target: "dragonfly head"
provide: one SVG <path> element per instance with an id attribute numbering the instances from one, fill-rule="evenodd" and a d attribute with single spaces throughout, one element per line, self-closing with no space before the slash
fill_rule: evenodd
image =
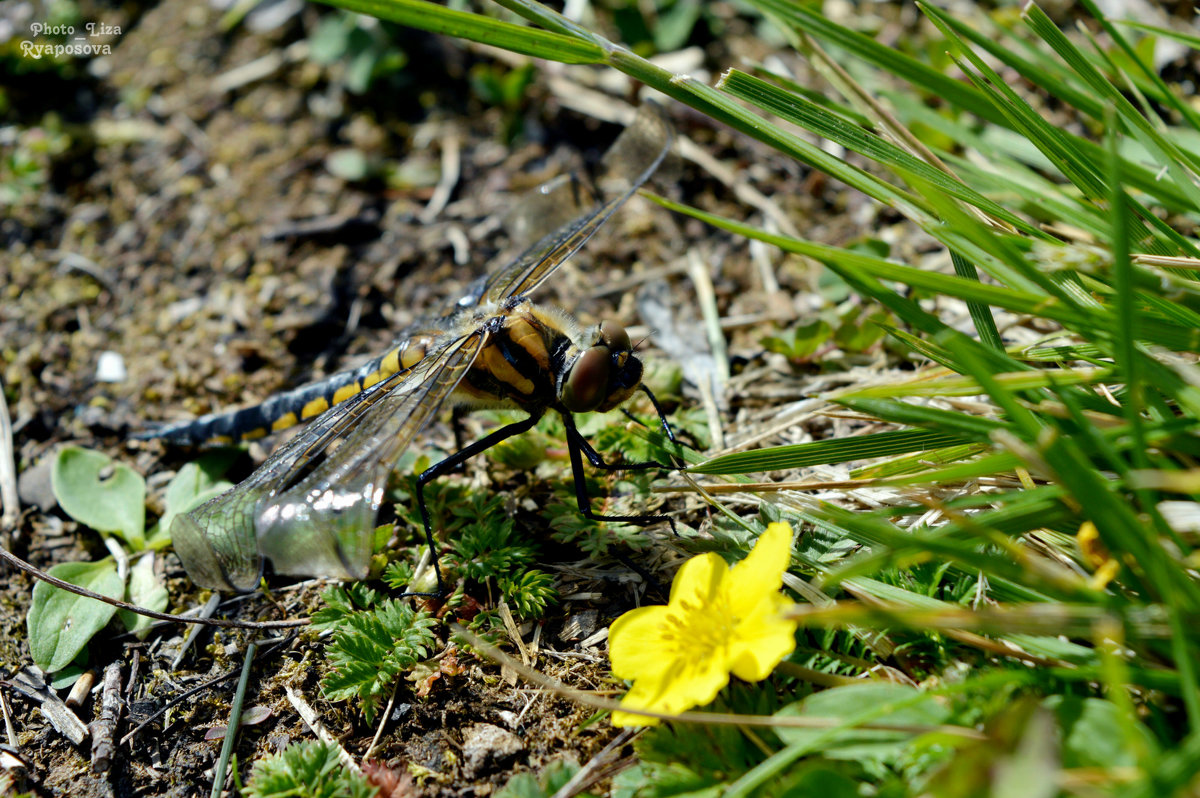
<path id="1" fill-rule="evenodd" d="M 558 382 L 558 394 L 561 405 L 571 412 L 605 412 L 618 406 L 631 396 L 640 383 L 643 371 L 642 363 L 633 353 L 629 335 L 620 324 L 606 320 L 593 329 L 588 344 L 565 370 Z"/>

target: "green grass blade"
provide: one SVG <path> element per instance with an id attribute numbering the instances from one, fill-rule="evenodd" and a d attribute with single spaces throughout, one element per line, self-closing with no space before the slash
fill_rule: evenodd
<path id="1" fill-rule="evenodd" d="M 785 23 L 818 39 L 837 46 L 896 77 L 907 81 L 926 92 L 929 96 L 942 98 L 945 102 L 996 124 L 1007 125 L 1006 120 L 984 96 L 956 79 L 950 77 L 911 57 L 877 42 L 869 37 L 833 22 L 797 3 L 786 0 L 752 0 L 754 5 Z"/>
<path id="2" fill-rule="evenodd" d="M 330 5 L 406 25 L 433 33 L 444 34 L 479 42 L 526 55 L 571 64 L 599 63 L 604 60 L 605 51 L 594 42 L 554 32 L 535 29 L 467 12 L 452 9 L 422 0 L 319 0 Z"/>
<path id="3" fill-rule="evenodd" d="M 910 453 L 963 443 L 963 438 L 955 434 L 922 430 L 900 430 L 842 439 L 776 447 L 722 455 L 688 468 L 689 473 L 706 474 L 736 474 L 798 468 Z"/>
<path id="4" fill-rule="evenodd" d="M 931 166 L 896 146 L 806 99 L 739 70 L 731 69 L 724 74 L 718 84 L 719 88 L 762 109 L 866 156 L 888 167 L 899 167 L 919 175 L 942 191 L 976 207 L 1032 236 L 1045 237 L 1044 233 L 1028 224 L 1025 220 L 985 197 L 953 177 Z"/>

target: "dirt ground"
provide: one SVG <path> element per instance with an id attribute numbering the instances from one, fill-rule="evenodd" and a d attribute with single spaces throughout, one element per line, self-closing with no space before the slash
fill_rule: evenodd
<path id="1" fill-rule="evenodd" d="M 53 507 L 44 461 L 63 444 L 75 443 L 109 453 L 149 477 L 151 513 L 160 512 L 166 480 L 195 453 L 127 438 L 150 421 L 178 419 L 256 401 L 358 362 L 386 346 L 395 331 L 453 294 L 507 246 L 501 218 L 518 197 L 548 177 L 594 159 L 620 130 L 577 111 L 593 72 L 546 67 L 510 108 L 487 103 L 470 85 L 493 62 L 478 49 L 419 33 L 399 35 L 411 68 L 378 81 L 366 96 L 347 93 L 339 66 L 318 65 L 302 48 L 326 10 L 309 6 L 277 27 L 257 33 L 244 24 L 222 30 L 221 12 L 205 3 L 170 0 L 155 5 L 81 6 L 81 18 L 120 28 L 108 56 L 58 66 L 23 64 L 8 43 L 6 155 L 25 148 L 45 162 L 45 183 L 9 208 L 0 224 L 0 373 L 14 426 L 24 511 L 7 545 L 37 566 L 106 556 L 100 540 Z M 811 309 L 815 275 L 798 262 L 767 256 L 777 285 L 766 285 L 745 244 L 636 199 L 541 294 L 590 321 L 608 315 L 627 321 L 636 337 L 659 331 L 640 318 L 633 294 L 645 283 L 664 283 L 680 317 L 697 317 L 688 252 L 710 267 L 717 301 L 737 363 L 776 366 L 773 384 L 733 392 L 730 420 L 801 393 L 800 376 L 764 357 L 758 337 Z M 502 674 L 498 665 L 464 656 L 462 673 L 442 678 L 423 698 L 403 683 L 374 759 L 415 777 L 415 795 L 488 795 L 520 771 L 540 772 L 557 758 L 586 762 L 617 736 L 607 721 L 583 723 L 594 711 L 536 691 Z M 226 721 L 236 676 L 201 690 L 120 746 L 109 774 L 92 773 L 88 742 L 76 747 L 51 727 L 32 700 L 4 689 L 20 756 L 29 764 L 22 785 L 39 795 L 206 795 L 220 743 L 204 735 Z M 897 221 L 677 106 L 669 111 L 680 132 L 724 169 L 719 173 L 687 160 L 666 190 L 690 203 L 752 220 L 772 211 L 803 223 L 806 237 L 842 245 L 865 229 L 886 230 Z M 322 644 L 307 633 L 259 651 L 246 704 L 270 710 L 267 721 L 243 730 L 236 749 L 244 779 L 254 759 L 313 736 L 285 694 L 290 687 L 315 709 L 327 730 L 357 759 L 376 732 L 351 705 L 321 698 Z M 249 633 L 204 631 L 177 668 L 170 665 L 185 629 L 165 624 L 141 642 L 111 629 L 89 649 L 92 672 L 119 661 L 127 710 L 117 738 L 185 692 L 240 668 Z M 577 687 L 611 689 L 603 641 L 582 650 L 567 626 L 583 616 L 602 627 L 644 598 L 645 583 L 618 563 L 554 549 L 564 600 L 542 621 L 540 670 Z M 31 663 L 24 625 L 33 580 L 9 570 L 0 589 L 0 663 L 7 675 Z M 319 586 L 275 579 L 277 606 L 260 594 L 228 604 L 218 614 L 251 619 L 305 618 L 314 609 Z M 480 723 L 501 727 L 521 742 L 518 751 L 497 761 L 472 766 L 462 747 Z M 747 22 L 744 33 L 696 50 L 697 65 L 710 71 L 763 53 Z M 159 564 L 174 613 L 194 607 L 205 599 L 169 553 Z M 666 584 L 680 555 L 662 529 L 640 562 Z M 362 179 L 347 179 L 330 160 L 349 148 L 363 154 L 371 167 Z M 448 157 L 460 172 L 447 203 L 426 217 Z M 706 523 L 698 502 L 671 496 L 665 508 L 694 528 Z M 100 382 L 96 364 L 104 351 L 119 354 L 128 374 L 116 382 Z M 488 475 L 483 462 L 464 477 L 506 492 L 514 474 Z M 242 477 L 270 451 L 270 442 L 252 444 L 232 472 Z M 772 197 L 760 205 L 734 198 L 737 185 Z M 447 426 L 440 422 L 428 437 L 448 448 Z M 86 724 L 97 710 L 94 697 L 76 711 Z M 699 405 L 690 387 L 670 409 Z M 646 357 L 667 359 L 651 336 Z M 502 134 L 519 123 L 525 131 L 510 142 Z M 538 525 L 538 513 L 523 513 L 521 523 Z"/>

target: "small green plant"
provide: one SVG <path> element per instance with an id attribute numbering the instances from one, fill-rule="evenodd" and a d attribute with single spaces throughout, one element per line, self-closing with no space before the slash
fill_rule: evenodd
<path id="1" fill-rule="evenodd" d="M 355 14 L 338 11 L 325 16 L 309 38 L 310 52 L 312 60 L 325 66 L 338 65 L 343 85 L 353 94 L 362 94 L 368 91 L 374 81 L 400 72 L 408 62 L 407 56 L 395 43 L 395 26 Z"/>
<path id="2" fill-rule="evenodd" d="M 556 603 L 558 594 L 554 586 L 553 576 L 536 568 L 509 578 L 502 577 L 499 581 L 499 585 L 506 601 L 513 607 L 517 616 L 521 618 L 537 618 L 542 616 L 549 605 Z"/>
<path id="3" fill-rule="evenodd" d="M 454 567 L 467 578 L 479 582 L 499 579 L 518 570 L 526 568 L 535 561 L 536 553 L 533 547 L 519 540 L 513 520 L 504 514 L 501 498 L 493 496 L 478 502 L 484 513 L 476 516 L 479 520 L 463 527 L 452 542 L 452 553 L 450 559 Z"/>
<path id="4" fill-rule="evenodd" d="M 779 335 L 765 336 L 760 343 L 769 351 L 783 355 L 792 361 L 805 362 L 814 356 L 833 334 L 833 329 L 829 323 L 821 319 L 796 325 Z"/>
<path id="5" fill-rule="evenodd" d="M 52 473 L 52 489 L 63 511 L 78 522 L 100 532 L 109 548 L 125 556 L 125 546 L 138 558 L 125 577 L 120 572 L 115 555 L 95 562 L 63 562 L 48 569 L 51 575 L 94 592 L 158 611 L 165 610 L 169 596 L 155 574 L 153 553 L 171 544 L 167 525 L 161 522 L 145 532 L 145 481 L 135 471 L 101 453 L 76 447 L 66 447 L 57 454 Z M 27 623 L 31 653 L 36 664 L 46 672 L 61 672 L 79 655 L 93 636 L 106 626 L 117 611 L 112 605 L 64 591 L 41 581 L 34 588 Z M 215 475 L 225 462 L 211 459 L 183 467 L 168 487 L 165 521 L 229 487 Z M 118 614 L 128 630 L 139 634 L 148 629 L 149 619 L 124 609 Z"/>
<path id="6" fill-rule="evenodd" d="M 317 740 L 290 744 L 282 752 L 263 758 L 256 763 L 243 794 L 249 798 L 372 798 L 377 794 L 377 788 L 364 776 L 350 771 L 339 761 L 337 748 Z"/>
<path id="7" fill-rule="evenodd" d="M 391 599 L 382 600 L 378 592 L 360 583 L 345 587 L 333 586 L 322 593 L 326 606 L 313 615 L 313 628 L 333 631 L 333 637 L 325 652 L 335 670 L 321 682 L 326 698 L 337 701 L 359 698 L 367 722 L 372 723 L 382 697 L 386 695 L 397 677 L 427 657 L 436 640 L 430 629 L 438 622 L 427 613 L 415 611 L 405 603 Z"/>
<path id="8" fill-rule="evenodd" d="M 558 760 L 547 766 L 540 776 L 530 773 L 522 773 L 515 776 L 497 793 L 497 798 L 549 798 L 562 789 L 579 770 L 578 764 L 572 761 Z M 587 798 L 594 794 L 583 792 L 577 794 Z"/>

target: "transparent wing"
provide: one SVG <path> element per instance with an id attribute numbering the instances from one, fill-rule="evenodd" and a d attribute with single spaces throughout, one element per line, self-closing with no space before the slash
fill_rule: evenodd
<path id="1" fill-rule="evenodd" d="M 370 410 L 370 417 L 361 420 L 335 450 L 295 484 L 261 505 L 256 521 L 259 551 L 271 559 L 276 571 L 288 574 L 363 579 L 368 571 L 375 520 L 389 476 L 397 460 L 457 386 L 474 361 L 488 335 L 483 330 L 457 340 L 413 369 L 422 370 L 380 397 Z"/>
<path id="2" fill-rule="evenodd" d="M 170 527 L 175 549 L 193 582 L 206 587 L 243 592 L 254 589 L 260 581 L 264 555 L 271 557 L 278 571 L 302 575 L 362 577 L 366 570 L 377 500 L 369 506 L 347 499 L 345 509 L 364 522 L 355 529 L 343 523 L 320 522 L 301 529 L 295 504 L 297 490 L 310 490 L 314 479 L 356 456 L 359 461 L 373 460 L 374 472 L 382 471 L 383 477 L 372 476 L 380 491 L 388 471 L 414 436 L 457 385 L 477 353 L 485 335 L 478 333 L 452 341 L 408 370 L 394 375 L 316 417 L 304 431 L 279 447 L 251 476 L 225 493 L 176 518 Z M 365 473 L 344 481 L 338 491 L 350 498 L 355 491 L 366 497 Z M 269 549 L 262 516 L 275 508 L 281 508 L 278 521 L 272 520 Z M 275 536 L 285 527 L 297 530 L 295 539 L 282 542 Z M 278 502 L 283 501 L 292 509 L 284 513 Z M 321 460 L 334 443 L 338 447 Z M 367 498 L 376 499 L 374 489 Z M 312 513 L 308 503 L 303 512 Z"/>
<path id="3" fill-rule="evenodd" d="M 484 300 L 499 301 L 531 292 L 573 254 L 650 178 L 669 152 L 673 138 L 672 128 L 661 109 L 651 104 L 641 106 L 635 120 L 619 137 L 603 158 L 607 173 L 601 178 L 612 198 L 599 204 L 550 233 L 534 244 L 511 264 L 490 274 L 460 301 L 460 306 L 470 306 Z M 542 187 L 541 192 L 562 198 L 564 204 L 574 202 L 580 188 L 561 181 L 553 181 Z"/>

